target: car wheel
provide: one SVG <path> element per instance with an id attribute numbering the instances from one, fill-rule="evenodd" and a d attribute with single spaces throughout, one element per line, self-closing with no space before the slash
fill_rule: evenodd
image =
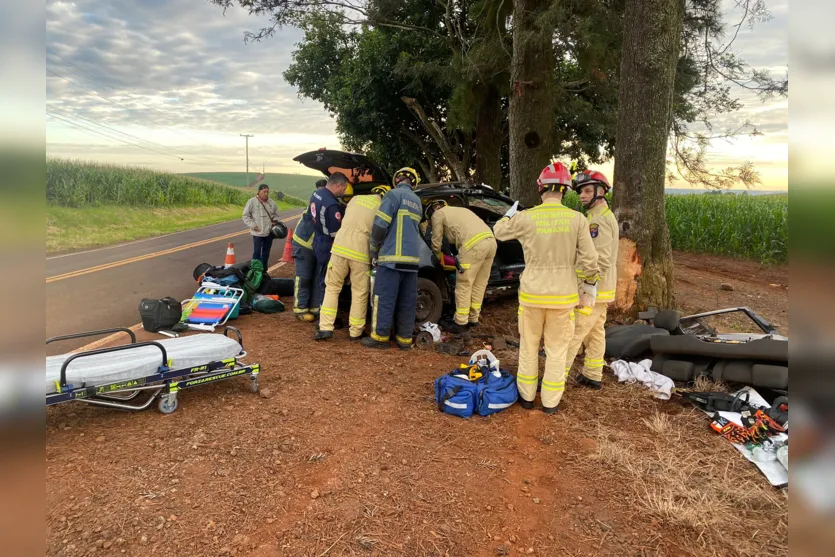
<path id="1" fill-rule="evenodd" d="M 443 302 L 440 290 L 436 283 L 429 279 L 425 278 L 418 278 L 418 290 L 416 308 L 416 326 L 420 326 L 425 322 L 437 323 L 440 318 L 443 307 Z"/>

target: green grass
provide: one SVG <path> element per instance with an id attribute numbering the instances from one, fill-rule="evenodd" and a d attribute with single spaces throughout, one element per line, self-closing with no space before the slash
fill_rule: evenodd
<path id="1" fill-rule="evenodd" d="M 302 203 L 298 206 L 304 206 L 315 189 L 315 182 L 326 176 L 274 173 L 267 173 L 261 182 L 269 185 L 272 193 L 282 192 L 286 195 L 300 199 Z M 204 172 L 202 173 L 189 173 L 183 175 L 191 177 L 220 183 L 239 188 L 246 188 L 247 180 L 245 172 Z M 250 173 L 250 180 L 254 182 L 259 172 L 255 171 Z"/>
<path id="2" fill-rule="evenodd" d="M 182 175 L 155 171 L 150 169 L 102 164 L 82 161 L 49 158 L 46 167 L 46 197 L 48 202 L 64 207 L 82 207 L 102 205 L 171 207 L 205 205 L 243 205 L 251 195 L 247 192 L 208 181 L 191 178 Z"/>
<path id="3" fill-rule="evenodd" d="M 695 252 L 704 252 L 756 260 L 766 264 L 788 263 L 788 195 L 753 196 L 749 195 L 673 195 L 666 198 L 667 221 L 674 249 Z"/>
<path id="4" fill-rule="evenodd" d="M 242 209 L 241 205 L 226 205 L 187 207 L 138 207 L 105 205 L 93 207 L 74 208 L 48 205 L 46 211 L 46 249 L 48 253 L 65 250 L 90 248 L 126 242 L 200 227 L 241 218 Z M 245 226 L 241 221 L 241 230 L 245 230 Z"/>
<path id="5" fill-rule="evenodd" d="M 788 195 L 666 195 L 666 215 L 673 249 L 684 251 L 718 254 L 736 258 L 757 260 L 764 264 L 788 264 Z M 579 210 L 579 198 L 571 191 L 564 199 L 564 205 Z"/>
<path id="6" fill-rule="evenodd" d="M 171 233 L 241 218 L 242 209 L 254 192 L 188 176 L 154 171 L 149 169 L 52 158 L 46 160 L 46 252 L 95 247 Z M 281 211 L 306 205 L 303 201 L 287 196 L 279 202 L 273 190 L 272 196 Z"/>

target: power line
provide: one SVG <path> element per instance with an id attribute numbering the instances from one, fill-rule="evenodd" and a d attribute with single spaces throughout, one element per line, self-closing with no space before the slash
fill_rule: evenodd
<path id="1" fill-rule="evenodd" d="M 85 125 L 74 122 L 55 113 L 47 110 L 46 114 L 54 118 L 64 122 L 71 126 L 120 142 L 145 150 L 184 161 L 185 159 L 175 155 L 161 151 L 156 150 L 139 144 L 130 142 Z"/>
<path id="2" fill-rule="evenodd" d="M 67 60 L 59 55 L 51 49 L 47 49 L 48 52 L 66 63 L 67 64 L 60 64 L 53 61 L 57 65 L 97 87 L 103 87 L 112 91 L 117 94 L 124 93 L 132 97 L 136 97 L 130 93 L 121 91 L 113 87 L 108 85 L 98 83 L 93 79 L 76 64 Z M 169 115 L 180 116 L 160 108 L 150 106 L 134 98 L 133 101 L 147 108 L 158 112 L 162 114 Z M 207 147 L 205 143 L 179 130 L 172 128 L 173 132 L 188 138 Z M 78 69 L 78 73 L 65 65 L 69 64 Z"/>
<path id="3" fill-rule="evenodd" d="M 61 107 L 51 106 L 47 106 L 53 110 L 58 109 L 59 113 L 67 117 L 79 119 L 83 120 L 96 127 L 103 128 L 113 133 L 119 134 L 128 138 L 132 139 L 165 149 L 176 151 L 183 155 L 193 158 L 202 158 L 198 155 L 194 155 L 172 147 L 154 142 L 119 130 L 109 126 L 74 113 Z"/>
<path id="4" fill-rule="evenodd" d="M 126 110 L 132 111 L 137 109 L 129 108 L 103 96 L 98 93 L 71 80 L 53 71 L 46 67 L 46 71 L 94 95 L 108 102 Z"/>

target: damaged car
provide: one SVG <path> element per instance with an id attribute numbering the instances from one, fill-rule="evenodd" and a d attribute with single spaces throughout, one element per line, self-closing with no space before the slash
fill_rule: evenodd
<path id="1" fill-rule="evenodd" d="M 456 268 L 451 261 L 439 261 L 430 249 L 431 227 L 425 234 L 420 253 L 416 326 L 428 322 L 437 323 L 444 313 L 454 301 Z M 463 182 L 420 184 L 415 191 L 425 207 L 430 201 L 443 200 L 450 206 L 465 207 L 474 212 L 491 228 L 513 205 L 513 200 L 486 185 Z M 375 185 L 391 185 L 392 181 L 389 174 L 364 155 L 323 149 L 302 154 L 293 159 L 309 168 L 322 172 L 326 177 L 335 172 L 342 172 L 351 181 L 355 195 L 368 194 Z M 521 244 L 514 240 L 505 242 L 499 241 L 486 293 L 487 298 L 503 292 L 512 292 L 518 288 L 519 277 L 524 268 L 524 260 Z M 452 246 L 451 255 L 456 255 Z"/>

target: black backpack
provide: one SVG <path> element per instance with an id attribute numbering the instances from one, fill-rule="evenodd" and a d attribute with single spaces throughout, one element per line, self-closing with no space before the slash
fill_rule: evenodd
<path id="1" fill-rule="evenodd" d="M 182 306 L 180 302 L 175 299 L 170 297 L 157 300 L 153 299 L 143 299 L 139 306 L 139 311 L 142 321 L 143 327 L 146 331 L 153 332 L 170 329 L 180 322 L 182 314 Z"/>

